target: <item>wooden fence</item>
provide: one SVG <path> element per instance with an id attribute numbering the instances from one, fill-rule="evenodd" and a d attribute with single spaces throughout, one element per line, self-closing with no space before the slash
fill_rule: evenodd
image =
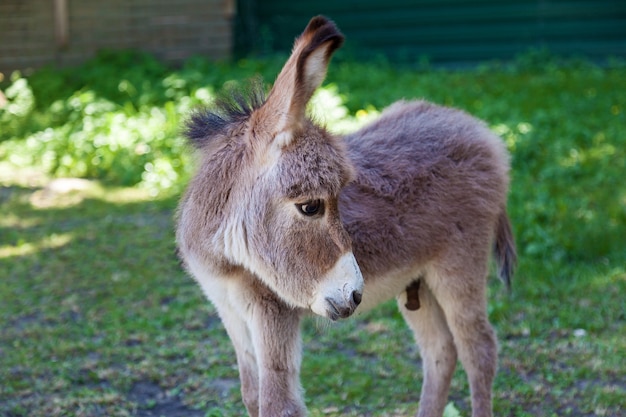
<path id="1" fill-rule="evenodd" d="M 235 11 L 235 0 L 26 0 L 0 0 L 0 71 L 6 74 L 15 69 L 26 70 L 47 64 L 72 65 L 91 57 L 100 49 L 135 49 L 147 51 L 166 61 L 180 61 L 194 54 L 201 54 L 214 59 L 230 58 L 232 48 L 232 22 Z"/>

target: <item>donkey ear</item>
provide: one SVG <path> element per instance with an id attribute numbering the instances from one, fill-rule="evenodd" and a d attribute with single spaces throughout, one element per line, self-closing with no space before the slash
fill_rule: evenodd
<path id="1" fill-rule="evenodd" d="M 311 20 L 302 35 L 296 42 L 300 41 L 304 44 L 302 51 L 297 58 L 296 77 L 296 94 L 302 96 L 293 104 L 300 104 L 304 108 L 315 91 L 321 84 L 325 77 L 328 65 L 333 52 L 342 45 L 344 38 L 334 23 L 322 16 L 317 16 Z"/>
<path id="2" fill-rule="evenodd" d="M 312 18 L 303 33 L 295 41 L 292 53 L 278 76 L 265 104 L 261 110 L 264 126 L 272 125 L 273 137 L 279 137 L 282 146 L 289 143 L 295 131 L 300 129 L 305 119 L 305 113 L 307 104 L 313 94 L 325 78 L 327 67 L 333 52 L 343 44 L 344 37 L 333 22 L 322 16 Z"/>

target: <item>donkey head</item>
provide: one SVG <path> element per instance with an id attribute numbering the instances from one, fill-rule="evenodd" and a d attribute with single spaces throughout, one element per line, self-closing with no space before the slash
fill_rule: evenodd
<path id="1" fill-rule="evenodd" d="M 315 313 L 333 319 L 350 316 L 362 299 L 363 278 L 351 250 L 351 241 L 340 220 L 338 198 L 341 189 L 352 179 L 353 170 L 341 140 L 315 124 L 306 115 L 307 103 L 324 78 L 331 55 L 342 43 L 343 37 L 332 22 L 322 17 L 312 19 L 302 34 L 295 42 L 292 54 L 278 76 L 266 100 L 257 92 L 250 101 L 239 95 L 222 101 L 221 109 L 194 116 L 190 122 L 188 136 L 201 151 L 203 159 L 199 172 L 190 185 L 181 213 L 179 239 L 182 251 L 189 250 L 213 265 L 226 264 L 232 267 L 242 267 L 253 273 L 287 303 L 295 307 L 312 309 Z M 188 214 L 190 205 L 197 214 Z"/>

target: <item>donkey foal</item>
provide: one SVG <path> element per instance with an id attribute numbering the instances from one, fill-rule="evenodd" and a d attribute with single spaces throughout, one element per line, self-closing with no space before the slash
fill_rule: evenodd
<path id="1" fill-rule="evenodd" d="M 470 385 L 473 417 L 492 416 L 491 392 L 497 358 L 496 338 L 486 315 L 486 283 L 488 259 L 493 246 L 502 279 L 508 284 L 517 257 L 506 209 L 508 181 L 508 155 L 501 141 L 480 121 L 460 111 L 419 101 L 394 103 L 374 123 L 344 138 L 333 135 L 306 117 L 306 105 L 323 80 L 332 53 L 343 43 L 343 37 L 331 20 L 315 16 L 295 43 L 293 51 L 266 99 L 260 86 L 245 95 L 235 92 L 218 100 L 213 110 L 195 113 L 188 123 L 187 136 L 199 153 L 199 168 L 180 203 L 176 238 L 183 262 L 217 310 L 236 351 L 244 403 L 251 417 L 302 416 L 306 414 L 299 377 L 301 357 L 300 318 L 309 311 L 335 321 L 394 297 L 420 348 L 424 374 L 418 416 L 442 416 L 451 379 L 458 358 L 466 370 Z"/>

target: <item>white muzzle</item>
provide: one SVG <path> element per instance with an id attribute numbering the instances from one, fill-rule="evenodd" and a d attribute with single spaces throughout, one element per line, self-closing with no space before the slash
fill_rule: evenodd
<path id="1" fill-rule="evenodd" d="M 352 252 L 347 252 L 339 258 L 335 265 L 321 281 L 315 295 L 311 310 L 318 315 L 334 320 L 348 317 L 354 313 L 362 298 L 364 284 L 364 280 L 355 258 Z"/>

